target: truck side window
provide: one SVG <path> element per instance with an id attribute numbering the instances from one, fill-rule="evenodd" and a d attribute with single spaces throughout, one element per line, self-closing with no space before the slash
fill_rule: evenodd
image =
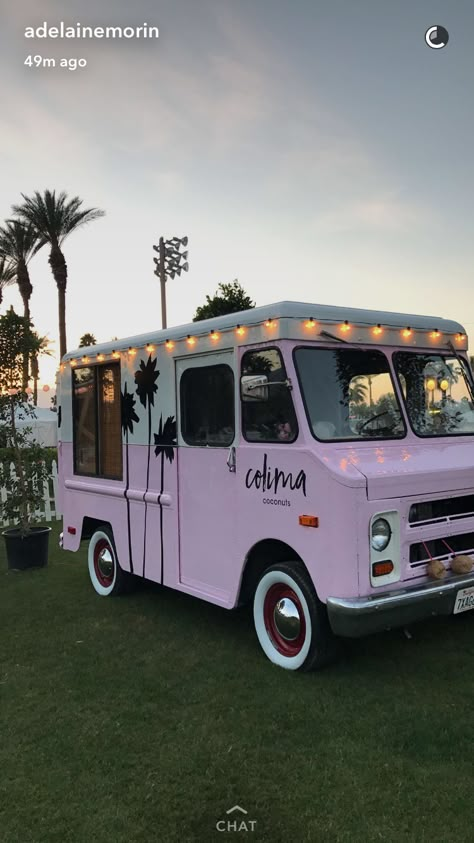
<path id="1" fill-rule="evenodd" d="M 75 474 L 105 477 L 112 479 L 122 479 L 121 395 L 120 390 L 120 364 L 111 363 L 104 366 L 82 367 L 73 371 L 73 418 L 74 470 Z"/>
<path id="2" fill-rule="evenodd" d="M 181 431 L 184 441 L 189 445 L 227 447 L 233 443 L 235 431 L 234 376 L 231 368 L 223 363 L 211 366 L 207 366 L 187 369 L 182 375 L 180 383 Z"/>
<path id="3" fill-rule="evenodd" d="M 286 370 L 279 350 L 275 348 L 266 348 L 261 350 L 245 352 L 242 359 L 241 372 L 243 377 L 252 375 L 265 376 L 268 385 L 255 390 L 255 399 L 251 394 L 242 395 L 242 430 L 244 438 L 251 442 L 271 442 L 280 443 L 295 441 L 299 432 L 291 392 L 284 383 L 287 378 Z"/>

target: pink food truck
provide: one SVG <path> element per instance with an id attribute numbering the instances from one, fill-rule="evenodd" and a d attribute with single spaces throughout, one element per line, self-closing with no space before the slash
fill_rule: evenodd
<path id="1" fill-rule="evenodd" d="M 271 662 L 291 670 L 319 668 L 335 657 L 339 636 L 354 637 L 411 623 L 435 615 L 458 614 L 474 607 L 474 387 L 467 356 L 467 337 L 461 324 L 439 318 L 283 301 L 252 310 L 70 352 L 62 359 L 58 394 L 59 416 L 60 504 L 63 515 L 62 547 L 73 552 L 88 540 L 88 570 L 94 590 L 103 597 L 120 594 L 139 576 L 230 609 L 251 602 L 257 638 Z"/>

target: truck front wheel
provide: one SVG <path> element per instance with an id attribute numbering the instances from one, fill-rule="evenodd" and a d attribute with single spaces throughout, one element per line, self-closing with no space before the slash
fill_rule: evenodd
<path id="1" fill-rule="evenodd" d="M 263 574 L 256 589 L 254 597 L 254 624 L 259 642 L 267 657 L 275 664 L 286 669 L 307 671 L 321 668 L 334 660 L 338 652 L 337 641 L 330 628 L 324 605 L 319 601 L 312 584 L 303 566 L 298 562 L 287 562 L 270 567 Z"/>

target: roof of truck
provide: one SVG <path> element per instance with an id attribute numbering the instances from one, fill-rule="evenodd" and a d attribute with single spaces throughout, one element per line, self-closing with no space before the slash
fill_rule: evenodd
<path id="1" fill-rule="evenodd" d="M 251 326 L 275 319 L 296 320 L 313 319 L 324 326 L 343 324 L 365 327 L 379 326 L 383 328 L 404 329 L 408 327 L 414 331 L 438 331 L 442 334 L 466 334 L 465 329 L 460 323 L 435 316 L 431 316 L 354 308 L 290 301 L 283 301 L 197 322 L 193 322 L 160 330 L 153 329 L 145 333 L 103 343 L 70 351 L 65 355 L 64 360 L 91 352 L 96 355 L 97 352 L 110 353 L 115 349 L 122 349 L 126 347 L 139 347 L 151 343 L 163 343 L 168 339 L 172 341 L 185 338 L 189 335 L 200 336 L 208 334 L 212 331 L 221 331 L 239 326 Z"/>

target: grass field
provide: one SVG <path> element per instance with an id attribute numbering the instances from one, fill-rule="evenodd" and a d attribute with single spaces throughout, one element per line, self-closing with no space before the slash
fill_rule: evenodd
<path id="1" fill-rule="evenodd" d="M 229 612 L 159 587 L 143 586 L 126 598 L 100 599 L 89 586 L 84 550 L 75 555 L 58 550 L 56 526 L 52 532 L 49 568 L 21 573 L 7 572 L 2 542 L 0 557 L 0 843 L 165 843 L 233 838 L 269 841 L 465 841 L 472 840 L 474 657 L 474 613 L 412 627 L 411 641 L 401 631 L 347 643 L 341 663 L 319 674 L 293 674 L 273 667 L 259 650 L 248 611 Z M 257 821 L 254 832 L 236 834 L 216 831 L 216 824 L 236 802 L 248 811 L 247 820 Z"/>

